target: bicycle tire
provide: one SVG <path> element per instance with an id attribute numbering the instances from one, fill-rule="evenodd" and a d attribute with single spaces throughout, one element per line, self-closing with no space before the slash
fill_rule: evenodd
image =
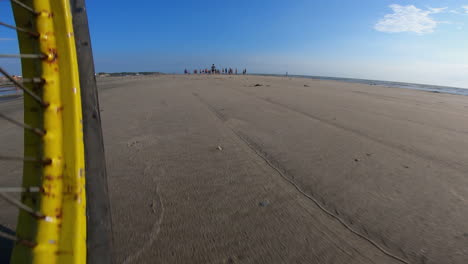
<path id="1" fill-rule="evenodd" d="M 84 0 L 70 0 L 71 4 L 79 69 L 83 114 L 86 172 L 86 188 L 87 200 L 93 202 L 88 202 L 87 207 L 88 222 L 87 239 L 87 259 L 88 263 L 96 263 L 109 264 L 114 262 L 113 256 L 113 236 L 111 210 L 108 192 L 108 188 L 103 136 L 102 131 L 98 93 L 95 76 L 94 63 L 85 2 Z"/>

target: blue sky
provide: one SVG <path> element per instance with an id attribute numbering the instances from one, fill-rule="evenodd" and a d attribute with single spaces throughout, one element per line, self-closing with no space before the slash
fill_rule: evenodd
<path id="1" fill-rule="evenodd" d="M 377 0 L 343 1 L 331 0 L 315 1 L 303 0 L 287 1 L 265 0 L 207 1 L 159 1 L 141 0 L 131 4 L 128 0 L 113 0 L 112 3 L 105 1 L 87 1 L 96 67 L 96 71 L 143 71 L 182 72 L 184 68 L 203 68 L 214 63 L 219 66 L 245 68 L 251 72 L 280 74 L 284 73 L 362 78 L 448 85 L 468 88 L 468 0 L 407 1 Z M 13 38 L 6 30 L 0 29 L 0 50 L 13 50 L 13 42 L 1 38 Z M 9 20 L 5 0 L 0 0 L 0 21 Z M 8 66 L 14 71 L 15 65 Z"/>

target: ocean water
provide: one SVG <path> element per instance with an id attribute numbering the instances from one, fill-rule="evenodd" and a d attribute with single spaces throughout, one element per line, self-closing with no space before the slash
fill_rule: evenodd
<path id="1" fill-rule="evenodd" d="M 468 96 L 468 89 L 454 87 L 433 85 L 423 84 L 410 83 L 398 82 L 387 81 L 371 80 L 363 79 L 343 78 L 333 77 L 313 76 L 293 75 L 293 77 L 298 77 L 314 79 L 325 80 L 331 80 L 347 82 L 382 86 L 392 88 L 401 88 L 408 89 L 421 90 L 436 93 L 445 93 L 450 94 L 463 95 Z"/>
<path id="2" fill-rule="evenodd" d="M 335 77 L 315 76 L 301 75 L 289 75 L 289 77 L 297 77 L 313 79 L 322 80 L 330 80 L 339 81 L 372 85 L 375 85 L 392 88 L 400 88 L 417 90 L 421 90 L 436 93 L 443 93 L 468 96 L 468 88 L 462 88 L 454 87 L 423 84 L 410 83 L 400 82 L 384 81 L 363 79 L 345 78 Z M 253 75 L 276 76 L 284 76 L 286 75 L 272 74 L 255 74 Z"/>
<path id="3" fill-rule="evenodd" d="M 15 87 L 0 87 L 0 100 L 2 99 L 6 99 L 11 98 L 16 96 L 20 96 L 22 94 L 20 90 L 19 92 Z"/>

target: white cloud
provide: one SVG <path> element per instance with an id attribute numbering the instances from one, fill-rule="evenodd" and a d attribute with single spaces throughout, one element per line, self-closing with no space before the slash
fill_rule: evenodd
<path id="1" fill-rule="evenodd" d="M 464 9 L 465 13 L 468 13 L 468 5 L 465 5 L 461 7 Z"/>
<path id="2" fill-rule="evenodd" d="M 381 18 L 373 28 L 378 31 L 391 33 L 406 32 L 412 32 L 420 34 L 432 33 L 437 26 L 440 22 L 433 19 L 430 15 L 433 14 L 440 13 L 446 10 L 446 8 L 430 8 L 427 10 L 423 10 L 418 8 L 413 5 L 403 6 L 396 4 L 388 6 L 394 11 L 390 14 L 386 14 L 382 19 Z"/>
<path id="3" fill-rule="evenodd" d="M 429 7 L 428 9 L 432 12 L 430 13 L 440 13 L 445 11 L 446 9 L 447 11 L 447 7 L 437 8 L 433 8 Z"/>

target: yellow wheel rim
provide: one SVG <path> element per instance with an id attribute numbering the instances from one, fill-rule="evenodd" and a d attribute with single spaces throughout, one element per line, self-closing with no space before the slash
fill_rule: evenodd
<path id="1" fill-rule="evenodd" d="M 30 28 L 40 34 L 38 38 L 18 31 L 19 46 L 22 54 L 45 54 L 44 58 L 37 60 L 22 58 L 23 78 L 41 77 L 44 82 L 40 90 L 33 84 L 27 84 L 28 89 L 42 93 L 41 97 L 46 106 L 39 105 L 31 96 L 24 94 L 24 122 L 28 125 L 45 130 L 45 135 L 39 136 L 25 129 L 24 142 L 24 156 L 29 157 L 41 157 L 44 162 L 41 167 L 28 161 L 24 163 L 23 178 L 23 187 L 41 186 L 40 196 L 22 195 L 21 202 L 35 211 L 35 215 L 23 210 L 19 214 L 17 228 L 17 238 L 28 243 L 17 243 L 12 253 L 12 263 L 86 263 L 86 207 L 84 154 L 80 90 L 78 68 L 70 5 L 67 0 L 28 0 L 20 2 L 31 8 L 37 13 L 32 12 L 13 2 L 13 12 L 17 26 Z"/>

